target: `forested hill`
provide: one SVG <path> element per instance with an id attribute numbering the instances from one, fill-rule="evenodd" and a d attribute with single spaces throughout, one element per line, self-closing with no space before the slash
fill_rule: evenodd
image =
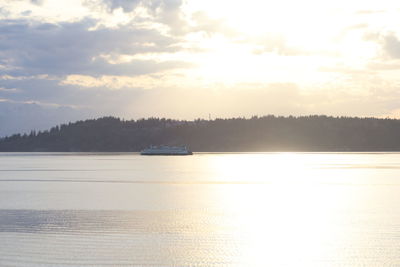
<path id="1" fill-rule="evenodd" d="M 315 116 L 291 117 L 278 117 L 270 115 L 263 117 L 254 117 L 250 119 L 239 118 L 210 120 L 180 121 L 154 118 L 126 121 L 111 117 L 106 117 L 93 120 L 80 121 L 51 128 L 49 131 L 37 132 L 22 135 L 18 134 L 0 139 L 0 151 L 82 151 L 86 152 L 105 151 L 139 151 L 147 146 L 164 144 L 169 145 L 187 145 L 194 151 L 340 151 L 400 151 L 400 120 L 386 119 Z"/>

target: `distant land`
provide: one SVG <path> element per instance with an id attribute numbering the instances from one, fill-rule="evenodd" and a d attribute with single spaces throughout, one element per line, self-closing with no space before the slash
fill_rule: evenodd
<path id="1" fill-rule="evenodd" d="M 123 152 L 138 151 L 150 145 L 188 145 L 191 150 L 201 152 L 250 152 L 273 151 L 308 151 L 312 152 L 333 151 L 400 151 L 400 120 L 390 119 L 343 117 L 333 117 L 316 115 L 296 117 L 291 116 L 285 117 L 269 115 L 261 117 L 255 116 L 248 119 L 243 118 L 185 121 L 167 119 L 153 118 L 134 120 L 123 120 L 113 117 L 107 117 L 76 122 L 53 127 L 49 130 L 37 132 L 33 131 L 29 134 L 16 134 L 0 139 L 0 151 L 7 152 Z"/>

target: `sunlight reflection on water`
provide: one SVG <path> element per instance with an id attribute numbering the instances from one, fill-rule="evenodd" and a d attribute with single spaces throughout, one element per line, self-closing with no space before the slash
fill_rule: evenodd
<path id="1" fill-rule="evenodd" d="M 345 154 L 259 153 L 255 154 L 199 154 L 189 157 L 145 157 L 127 154 L 55 154 L 0 154 L 0 248 L 0 266 L 105 266 L 109 265 L 134 266 L 384 266 L 400 266 L 400 237 L 399 194 L 400 154 Z"/>

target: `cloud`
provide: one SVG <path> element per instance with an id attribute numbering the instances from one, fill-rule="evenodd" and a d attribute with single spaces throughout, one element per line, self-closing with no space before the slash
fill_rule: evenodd
<path id="1" fill-rule="evenodd" d="M 26 10 L 20 13 L 22 14 L 20 15 L 25 16 L 29 16 L 33 13 L 32 12 L 31 10 Z"/>
<path id="2" fill-rule="evenodd" d="M 171 75 L 165 74 L 163 75 L 142 75 L 133 77 L 123 76 L 116 76 L 106 75 L 98 77 L 89 76 L 83 75 L 71 75 L 67 76 L 64 80 L 60 82 L 60 85 L 72 85 L 79 86 L 83 90 L 87 89 L 108 88 L 111 90 L 128 90 L 134 88 L 140 88 L 145 90 L 157 88 L 161 84 L 165 87 L 171 87 L 176 84 L 169 80 L 164 77 L 170 78 Z"/>
<path id="3" fill-rule="evenodd" d="M 171 68 L 189 67 L 183 62 L 169 61 L 134 60 L 121 63 L 112 63 L 104 59 L 103 55 L 126 56 L 149 53 L 173 53 L 180 50 L 177 39 L 166 36 L 153 29 L 138 29 L 127 26 L 115 29 L 105 28 L 90 30 L 94 25 L 96 21 L 90 20 L 84 20 L 76 22 L 68 22 L 56 24 L 46 23 L 36 23 L 21 19 L 17 20 L 0 20 L 0 32 L 2 39 L 0 46 L 0 63 L 6 67 L 5 73 L 15 76 L 24 75 L 37 75 L 41 74 L 56 75 L 82 74 L 89 75 L 138 75 L 146 73 L 152 73 Z"/>
<path id="4" fill-rule="evenodd" d="M 30 0 L 31 3 L 37 5 L 42 5 L 44 2 L 44 0 Z"/>
<path id="5" fill-rule="evenodd" d="M 367 63 L 367 67 L 370 69 L 379 70 L 391 70 L 398 69 L 400 56 L 400 41 L 396 34 L 392 32 L 386 33 L 381 33 L 378 31 L 373 32 L 366 32 L 363 37 L 364 40 L 370 42 L 375 43 L 378 48 L 378 53 L 375 58 L 372 58 L 370 62 Z"/>
<path id="6" fill-rule="evenodd" d="M 1 81 L 2 87 L 7 90 L 0 90 L 0 98 L 5 98 L 15 102 L 27 102 L 46 103 L 54 105 L 84 107 L 99 111 L 101 113 L 107 111 L 117 115 L 120 106 L 126 104 L 126 100 L 135 97 L 136 91 L 140 91 L 140 89 L 128 88 L 123 88 L 126 90 L 115 91 L 111 90 L 105 86 L 101 86 L 95 87 L 91 90 L 85 90 L 81 86 L 74 84 L 66 84 L 57 79 L 46 79 L 33 77 L 29 79 L 10 79 Z M 13 92 L 8 90 L 16 88 L 17 92 Z"/>
<path id="7" fill-rule="evenodd" d="M 371 15 L 385 13 L 385 10 L 359 10 L 354 13 L 357 15 Z"/>
<path id="8" fill-rule="evenodd" d="M 176 15 L 183 3 L 183 0 L 85 0 L 84 3 L 86 5 L 93 8 L 93 7 L 101 5 L 107 8 L 109 12 L 113 12 L 116 8 L 117 9 L 121 8 L 124 12 L 131 12 L 135 10 L 139 6 L 146 9 L 150 13 L 154 15 L 160 15 L 161 17 L 166 16 L 172 15 Z"/>
<path id="9" fill-rule="evenodd" d="M 31 0 L 5 1 L 0 10 L 0 99 L 0 126 L 23 130 L 47 119 L 53 124 L 64 121 L 62 110 L 71 115 L 69 119 L 85 119 L 89 116 L 112 115 L 128 118 L 159 116 L 190 119 L 210 114 L 222 117 L 261 115 L 272 113 L 284 115 L 320 114 L 335 115 L 377 115 L 388 114 L 397 108 L 400 98 L 396 92 L 397 76 L 395 72 L 399 67 L 400 43 L 397 33 L 380 33 L 382 29 L 393 29 L 388 23 L 391 14 L 395 16 L 396 10 L 385 13 L 368 7 L 356 13 L 358 6 L 351 6 L 344 12 L 324 12 L 332 9 L 317 7 L 311 10 L 301 8 L 288 10 L 285 2 L 270 8 L 258 0 L 247 4 L 253 12 L 244 12 L 241 4 L 194 2 L 183 0 L 86 0 L 64 3 L 64 8 L 54 7 L 51 1 Z M 285 17 L 293 18 L 286 22 Z"/>
<path id="10" fill-rule="evenodd" d="M 344 27 L 339 34 L 337 38 L 341 39 L 345 37 L 346 35 L 350 34 L 354 34 L 355 31 L 365 31 L 369 26 L 369 24 L 367 23 L 357 23 L 359 24 L 355 24 Z"/>
<path id="11" fill-rule="evenodd" d="M 4 99 L 0 103 L 0 137 L 10 135 L 16 133 L 28 133 L 32 130 L 44 130 L 59 124 L 77 120 L 84 116 L 89 117 L 94 115 L 94 112 L 87 109 L 80 109 L 66 106 L 54 105 L 48 105 L 40 103 L 30 102 L 17 102 Z"/>
<path id="12" fill-rule="evenodd" d="M 182 12 L 181 8 L 183 4 L 183 0 L 85 0 L 84 4 L 94 10 L 99 9 L 99 7 L 103 7 L 107 12 L 111 13 L 118 9 L 122 9 L 123 12 L 130 13 L 140 10 L 141 14 L 145 9 L 146 16 L 145 20 L 155 23 L 160 23 L 169 28 L 170 33 L 177 35 L 181 35 L 185 34 L 189 31 L 187 21 L 185 21 L 183 12 Z"/>
<path id="13" fill-rule="evenodd" d="M 8 88 L 0 87 L 0 91 L 3 93 L 16 93 L 20 92 L 19 89 L 15 88 Z"/>
<path id="14" fill-rule="evenodd" d="M 39 128 L 43 129 L 70 120 L 85 119 L 105 115 L 121 116 L 128 119 L 155 116 L 159 116 L 184 119 L 205 118 L 210 112 L 213 117 L 235 117 L 270 114 L 283 115 L 302 115 L 315 114 L 338 115 L 379 116 L 390 113 L 398 107 L 400 96 L 398 88 L 366 90 L 363 94 L 339 88 L 328 90 L 304 90 L 294 83 L 274 83 L 270 84 L 248 83 L 243 83 L 227 86 L 216 85 L 209 88 L 202 88 L 194 86 L 190 88 L 180 88 L 159 86 L 149 90 L 144 90 L 140 88 L 122 88 L 118 90 L 111 90 L 101 83 L 92 84 L 90 88 L 83 88 L 86 84 L 60 84 L 58 80 L 32 79 L 13 79 L 1 80 L 7 85 L 3 88 L 18 88 L 18 93 L 4 92 L 0 89 L 0 98 L 9 100 L 5 103 L 0 104 L 0 125 L 4 125 L 3 132 L 11 133 L 17 130 L 26 131 Z"/>
<path id="15" fill-rule="evenodd" d="M 400 42 L 398 38 L 393 34 L 389 34 L 383 37 L 383 48 L 387 55 L 391 57 L 391 58 L 398 59 L 400 58 Z"/>
<path id="16" fill-rule="evenodd" d="M 367 68 L 371 70 L 380 71 L 384 71 L 389 70 L 387 71 L 396 70 L 400 70 L 400 62 L 377 62 L 372 61 L 367 64 Z"/>
<path id="17" fill-rule="evenodd" d="M 322 66 L 318 68 L 319 71 L 324 72 L 341 73 L 341 74 L 357 76 L 366 76 L 364 77 L 370 76 L 375 74 L 377 73 L 373 72 L 374 68 L 370 68 L 366 69 L 362 68 L 356 68 L 342 64 L 338 64 L 336 65 L 326 66 Z"/>
<path id="18" fill-rule="evenodd" d="M 100 5 L 106 7 L 109 12 L 113 12 L 116 9 L 121 8 L 125 12 L 130 12 L 134 10 L 142 1 L 143 0 L 84 0 L 84 4 L 90 7 L 94 8 Z"/>
<path id="19" fill-rule="evenodd" d="M 156 57 L 152 59 L 143 59 L 142 55 L 172 54 L 181 51 L 180 39 L 163 34 L 155 29 L 139 28 L 129 24 L 113 28 L 99 27 L 96 20 L 88 19 L 72 22 L 48 23 L 20 18 L 0 20 L 0 66 L 1 70 L 0 83 L 0 97 L 2 101 L 0 107 L 0 136 L 17 132 L 46 128 L 62 122 L 104 115 L 124 115 L 123 110 L 129 109 L 132 99 L 141 95 L 142 89 L 131 83 L 129 88 L 123 86 L 122 90 L 112 92 L 113 84 L 98 84 L 91 90 L 84 90 L 82 85 L 63 83 L 64 78 L 75 74 L 94 78 L 106 76 L 118 79 L 125 77 L 134 77 L 179 68 L 191 68 L 191 64 L 177 60 L 163 60 Z"/>
<path id="20" fill-rule="evenodd" d="M 218 117 L 235 117 L 272 114 L 281 115 L 298 115 L 323 114 L 337 116 L 380 116 L 389 112 L 397 107 L 400 100 L 400 96 L 396 89 L 386 90 L 367 90 L 362 94 L 344 89 L 337 88 L 333 90 L 305 90 L 292 83 L 282 83 L 262 84 L 256 83 L 252 84 L 239 84 L 222 88 L 197 89 L 188 90 L 184 89 L 164 88 L 151 90 L 137 91 L 131 99 L 131 109 L 124 112 L 128 117 L 136 117 L 162 116 L 187 119 L 202 117 L 206 118 L 210 112 L 213 118 Z M 148 105 L 153 105 L 153 109 L 147 109 Z M 175 101 L 181 98 L 185 101 Z"/>
<path id="21" fill-rule="evenodd" d="M 190 34 L 191 33 L 198 32 L 202 32 L 206 33 L 207 37 L 212 37 L 212 35 L 217 34 L 221 35 L 235 39 L 239 38 L 243 38 L 243 33 L 238 32 L 237 30 L 228 25 L 227 21 L 223 19 L 219 18 L 210 18 L 205 11 L 198 11 L 191 14 L 191 26 L 186 28 Z"/>
<path id="22" fill-rule="evenodd" d="M 171 33 L 179 35 L 187 33 L 189 29 L 187 23 L 183 18 L 183 14 L 181 10 L 181 7 L 184 1 L 180 0 L 153 0 L 151 5 L 152 10 L 157 10 L 154 14 L 157 20 L 162 23 L 169 26 Z"/>
<path id="23" fill-rule="evenodd" d="M 0 80 L 1 87 L 9 90 L 14 89 L 18 91 L 14 93 L 4 90 L 0 91 L 0 98 L 5 98 L 11 101 L 22 102 L 27 102 L 31 101 L 38 102 L 53 103 L 63 105 L 71 105 L 71 103 L 75 104 L 79 106 L 86 99 L 79 100 L 79 98 L 83 96 L 79 94 L 78 89 L 69 88 L 65 88 L 58 85 L 59 81 L 55 79 L 48 79 L 40 77 L 31 77 L 25 78 L 10 79 Z"/>
<path id="24" fill-rule="evenodd" d="M 272 53 L 283 56 L 294 56 L 307 55 L 311 54 L 311 52 L 299 47 L 291 46 L 288 42 L 283 35 L 275 34 L 270 33 L 261 37 L 253 39 L 243 40 L 254 46 L 253 53 L 257 55 L 265 53 Z"/>

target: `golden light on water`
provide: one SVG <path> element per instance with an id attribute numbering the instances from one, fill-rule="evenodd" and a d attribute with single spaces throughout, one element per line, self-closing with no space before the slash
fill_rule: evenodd
<path id="1" fill-rule="evenodd" d="M 3 156 L 3 173 L 14 180 L 2 180 L 0 191 L 0 228 L 7 231 L 0 231 L 0 259 L 22 263 L 15 266 L 25 266 L 27 262 L 46 262 L 55 266 L 81 266 L 89 262 L 104 266 L 112 263 L 161 266 L 335 266 L 395 266 L 399 265 L 397 234 L 399 230 L 398 199 L 400 158 L 398 154 L 306 153 L 261 153 L 257 154 L 198 154 L 188 157 L 144 157 L 129 154 L 117 155 L 105 154 L 41 156 L 30 155 L 18 156 L 13 155 Z M 17 171 L 16 164 L 33 168 Z"/>
<path id="2" fill-rule="evenodd" d="M 360 189 L 361 184 L 357 177 L 362 175 L 358 172 L 345 173 L 342 168 L 350 165 L 340 154 L 334 155 L 283 153 L 279 154 L 246 154 L 228 155 L 224 157 L 210 157 L 210 167 L 214 168 L 215 176 L 220 178 L 225 184 L 208 196 L 215 205 L 217 209 L 230 215 L 221 224 L 230 226 L 230 232 L 238 246 L 235 250 L 242 264 L 249 266 L 330 266 L 345 259 L 346 255 L 339 254 L 341 244 L 350 243 L 357 245 L 363 244 L 362 238 L 353 232 L 352 225 L 357 223 L 357 219 L 351 215 L 355 207 L 371 205 L 368 199 L 368 185 L 365 191 Z"/>

